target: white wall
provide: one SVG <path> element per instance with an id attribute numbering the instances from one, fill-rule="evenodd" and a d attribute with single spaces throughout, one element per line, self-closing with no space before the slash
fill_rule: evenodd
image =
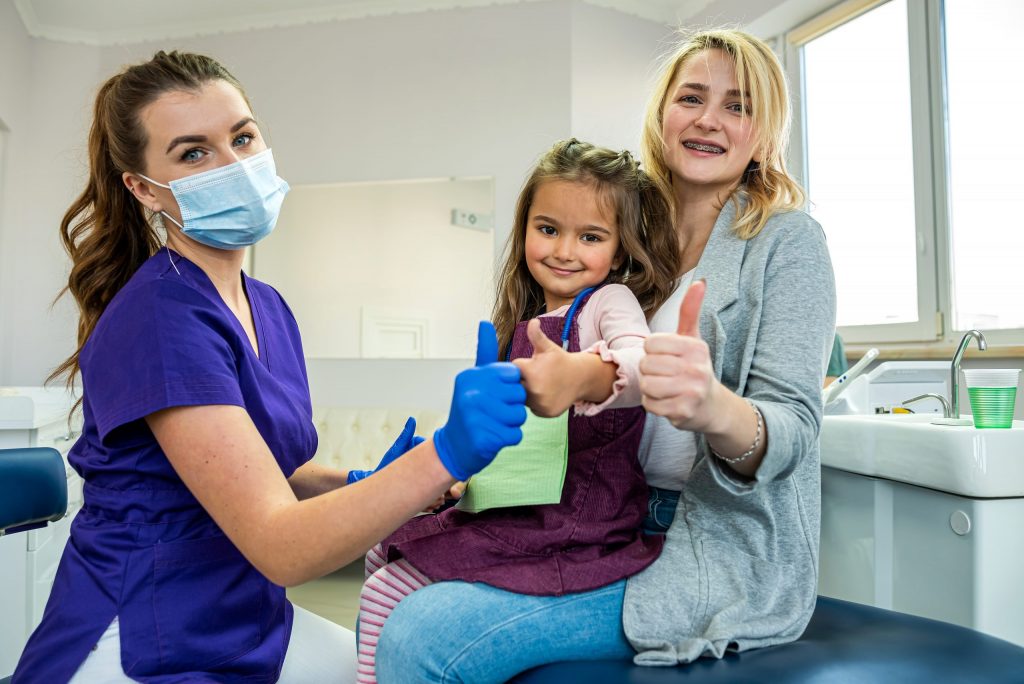
<path id="1" fill-rule="evenodd" d="M 452 208 L 489 214 L 494 210 L 491 180 L 448 179 L 430 181 L 340 184 L 294 187 L 286 199 L 276 230 L 254 249 L 254 276 L 277 287 L 289 304 L 299 324 L 307 358 L 370 358 L 389 355 L 378 342 L 365 349 L 361 343 L 364 310 L 409 321 L 427 321 L 422 342 L 424 358 L 468 358 L 474 356 L 477 321 L 489 317 L 493 304 L 493 230 L 477 230 L 451 225 Z"/>
<path id="2" fill-rule="evenodd" d="M 450 405 L 454 376 L 469 365 L 470 360 L 428 359 L 418 360 L 340 360 L 308 359 L 307 364 L 313 406 L 364 407 L 387 407 L 397 405 L 412 408 L 421 408 L 446 414 Z"/>
<path id="3" fill-rule="evenodd" d="M 49 372 L 75 349 L 76 310 L 69 297 L 50 308 L 51 302 L 66 282 L 67 261 L 57 235 L 63 212 L 84 185 L 89 102 L 96 83 L 98 56 L 97 49 L 28 38 L 10 3 L 1 3 L 0 12 L 12 14 L 0 18 L 0 50 L 15 51 L 0 58 L 0 106 L 12 113 L 0 112 L 9 129 L 0 224 L 0 380 L 5 384 L 40 384 Z"/>
<path id="4" fill-rule="evenodd" d="M 148 58 L 156 49 L 176 47 L 214 55 L 240 78 L 269 133 L 281 175 L 294 185 L 436 177 L 495 177 L 497 226 L 507 226 L 522 178 L 537 155 L 556 138 L 568 134 L 570 101 L 569 2 L 543 2 L 372 18 L 198 38 L 192 40 L 103 49 L 101 72 L 111 72 L 121 64 Z"/>
<path id="5" fill-rule="evenodd" d="M 0 379 L 8 375 L 12 350 L 7 332 L 11 327 L 7 303 L 14 300 L 15 256 L 19 242 L 14 235 L 18 174 L 11 169 L 14 162 L 28 152 L 22 141 L 28 128 L 29 114 L 28 98 L 31 72 L 32 45 L 12 2 L 0 2 L 0 123 L 3 142 L 0 155 Z"/>
<path id="6" fill-rule="evenodd" d="M 82 191 L 87 173 L 87 135 L 91 95 L 94 88 L 98 54 L 92 48 L 37 40 L 32 43 L 29 119 L 21 132 L 12 129 L 9 165 L 10 189 L 16 198 L 12 220 L 7 232 L 11 242 L 11 298 L 7 301 L 8 317 L 5 323 L 10 346 L 7 372 L 31 384 L 38 384 L 74 350 L 77 310 L 71 298 L 66 296 L 50 309 L 52 301 L 66 282 L 68 262 L 58 237 L 60 221 L 70 201 Z"/>
<path id="7" fill-rule="evenodd" d="M 590 4 L 577 3 L 572 6 L 572 73 L 571 129 L 573 135 L 581 140 L 616 149 L 630 149 L 634 154 L 638 152 L 643 115 L 661 56 L 671 44 L 672 32 L 665 26 Z"/>

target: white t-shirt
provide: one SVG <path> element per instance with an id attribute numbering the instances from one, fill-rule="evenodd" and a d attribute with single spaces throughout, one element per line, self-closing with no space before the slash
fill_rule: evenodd
<path id="1" fill-rule="evenodd" d="M 650 486 L 679 491 L 688 478 L 696 456 L 696 439 L 694 433 L 677 429 L 664 417 L 647 414 L 639 454 L 639 458 Z M 676 332 L 678 327 L 679 307 L 692 281 L 694 270 L 683 275 L 677 288 L 650 320 L 651 332 Z"/>

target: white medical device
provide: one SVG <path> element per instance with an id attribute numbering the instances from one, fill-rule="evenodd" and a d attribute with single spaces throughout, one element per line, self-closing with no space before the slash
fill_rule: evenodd
<path id="1" fill-rule="evenodd" d="M 823 391 L 823 403 L 828 404 L 833 401 L 845 390 L 849 383 L 866 370 L 867 366 L 880 355 L 878 348 L 870 348 L 858 362 L 845 373 L 827 386 Z"/>

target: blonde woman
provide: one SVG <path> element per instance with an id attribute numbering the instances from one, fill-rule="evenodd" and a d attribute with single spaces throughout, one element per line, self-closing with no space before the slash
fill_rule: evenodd
<path id="1" fill-rule="evenodd" d="M 639 454 L 652 492 L 647 530 L 666 534 L 664 552 L 652 565 L 632 577 L 597 590 L 558 597 L 527 596 L 460 582 L 437 583 L 410 596 L 391 616 L 377 648 L 380 681 L 502 681 L 533 666 L 560 660 L 627 657 L 646 665 L 671 665 L 794 640 L 803 632 L 815 605 L 820 502 L 818 434 L 821 418 L 820 389 L 834 333 L 835 299 L 834 280 L 821 227 L 801 210 L 804 193 L 786 171 L 783 154 L 789 127 L 788 91 L 779 61 L 764 43 L 740 31 L 722 30 L 692 34 L 665 64 L 649 105 L 641 144 L 645 167 L 672 202 L 681 258 L 680 285 L 650 321 L 652 330 L 640 368 L 643 404 L 649 413 Z M 595 357 L 571 359 L 555 348 L 520 365 L 533 408 L 555 415 L 598 380 L 611 389 L 615 367 Z"/>

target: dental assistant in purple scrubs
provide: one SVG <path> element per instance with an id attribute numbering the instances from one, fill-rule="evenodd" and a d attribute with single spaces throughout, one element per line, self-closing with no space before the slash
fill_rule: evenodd
<path id="1" fill-rule="evenodd" d="M 85 190 L 65 214 L 60 233 L 73 262 L 68 287 L 80 309 L 78 349 L 54 374 L 82 375 L 84 428 L 68 459 L 85 480 L 83 510 L 76 516 L 42 621 L 30 639 L 13 678 L 16 684 L 75 682 L 347 682 L 355 679 L 355 643 L 351 632 L 288 603 L 284 588 L 324 575 L 358 558 L 415 513 L 433 506 L 453 484 L 486 466 L 501 447 L 520 441 L 525 397 L 516 366 L 498 362 L 493 326 L 482 323 L 476 366 L 457 375 L 448 423 L 426 441 L 416 437 L 412 420 L 375 471 L 340 472 L 311 462 L 317 443 L 299 332 L 289 307 L 274 289 L 241 273 L 243 250 L 273 230 L 286 191 L 240 84 L 218 62 L 198 54 L 161 53 L 110 78 L 98 92 L 89 140 L 90 176 Z M 165 246 L 153 226 L 158 215 L 166 230 Z"/>

